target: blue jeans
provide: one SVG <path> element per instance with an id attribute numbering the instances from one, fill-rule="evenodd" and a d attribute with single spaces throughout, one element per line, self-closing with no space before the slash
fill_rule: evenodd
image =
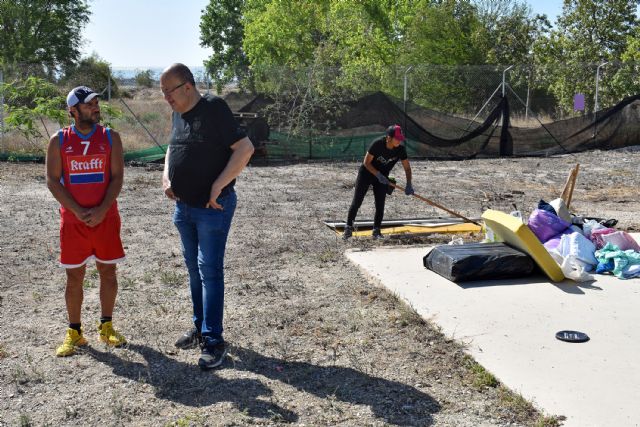
<path id="1" fill-rule="evenodd" d="M 202 333 L 205 344 L 212 345 L 218 342 L 222 342 L 224 297 L 224 255 L 226 243 L 237 201 L 236 193 L 232 191 L 226 195 L 218 198 L 217 202 L 223 206 L 223 210 L 193 207 L 181 202 L 177 202 L 173 220 L 180 234 L 185 262 L 188 270 L 193 309 L 193 321 L 197 329 Z"/>

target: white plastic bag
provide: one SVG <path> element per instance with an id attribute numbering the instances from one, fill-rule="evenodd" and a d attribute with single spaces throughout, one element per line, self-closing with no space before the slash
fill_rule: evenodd
<path id="1" fill-rule="evenodd" d="M 594 276 L 588 273 L 585 268 L 586 264 L 577 259 L 575 256 L 571 255 L 564 257 L 555 250 L 549 251 L 549 253 L 559 266 L 565 277 L 566 278 L 579 282 L 594 281 Z"/>
<path id="2" fill-rule="evenodd" d="M 563 199 L 557 198 L 548 203 L 555 209 L 557 216 L 569 223 L 571 223 L 572 219 L 570 214 Z"/>

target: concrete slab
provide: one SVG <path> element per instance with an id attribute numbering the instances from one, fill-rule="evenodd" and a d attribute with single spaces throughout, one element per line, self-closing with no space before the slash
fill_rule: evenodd
<path id="1" fill-rule="evenodd" d="M 377 248 L 372 251 L 347 251 L 346 256 L 371 277 L 408 302 L 419 314 L 441 326 L 446 335 L 467 344 L 469 353 L 504 384 L 530 400 L 547 414 L 567 416 L 564 426 L 640 426 L 640 406 L 637 401 L 640 392 L 640 279 L 620 280 L 612 276 L 596 275 L 596 282 L 581 284 L 568 280 L 554 285 L 543 275 L 515 280 L 469 282 L 460 286 L 423 267 L 422 258 L 431 249 L 426 247 Z M 589 335 L 590 341 L 578 344 L 559 341 L 555 337 L 556 332 L 567 329 L 582 331 Z"/>

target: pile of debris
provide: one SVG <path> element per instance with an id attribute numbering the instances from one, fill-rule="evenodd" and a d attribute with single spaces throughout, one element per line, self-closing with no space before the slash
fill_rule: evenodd
<path id="1" fill-rule="evenodd" d="M 577 164 L 569 176 L 562 195 L 548 203 L 541 199 L 525 223 L 519 211 L 509 214 L 488 209 L 483 215 L 486 237 L 483 243 L 438 246 L 423 258 L 424 266 L 450 280 L 457 281 L 522 277 L 533 273 L 536 265 L 553 281 L 558 282 L 567 278 L 577 282 L 594 281 L 593 274 L 612 274 L 621 279 L 640 277 L 640 245 L 629 233 L 613 228 L 618 220 L 582 216 L 570 213 L 569 209 L 579 167 Z"/>

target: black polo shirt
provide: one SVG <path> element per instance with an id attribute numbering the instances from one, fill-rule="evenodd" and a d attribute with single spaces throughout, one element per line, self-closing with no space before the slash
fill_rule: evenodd
<path id="1" fill-rule="evenodd" d="M 404 160 L 408 158 L 405 147 L 401 145 L 396 148 L 390 149 L 386 147 L 386 137 L 382 137 L 375 140 L 366 151 L 373 156 L 372 166 L 386 176 L 387 176 L 399 159 L 400 160 Z"/>
<path id="2" fill-rule="evenodd" d="M 169 177 L 174 194 L 183 202 L 196 207 L 204 207 L 209 200 L 211 186 L 226 166 L 232 153 L 231 145 L 245 137 L 246 133 L 239 126 L 226 102 L 221 98 L 214 96 L 206 95 L 189 111 L 182 114 L 174 112 L 172 116 L 172 132 L 170 138 L 169 169 Z M 234 179 L 226 188 L 232 188 L 235 183 Z"/>

